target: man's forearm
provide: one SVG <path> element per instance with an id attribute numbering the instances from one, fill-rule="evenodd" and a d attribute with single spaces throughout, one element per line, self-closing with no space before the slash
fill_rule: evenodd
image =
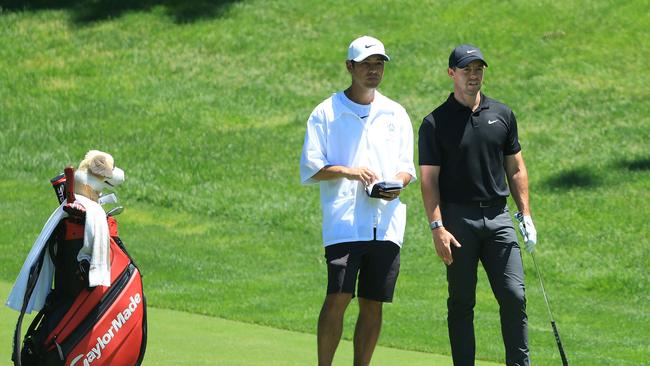
<path id="1" fill-rule="evenodd" d="M 429 221 L 430 222 L 436 220 L 441 220 L 440 202 L 439 179 L 439 173 L 440 169 L 439 166 L 428 166 L 420 166 L 421 176 L 421 192 L 426 215 Z"/>
<path id="2" fill-rule="evenodd" d="M 530 215 L 529 199 L 528 184 L 528 180 L 527 175 L 525 170 L 523 170 L 514 175 L 509 179 L 512 196 L 517 206 L 519 211 L 526 215 Z"/>
<path id="3" fill-rule="evenodd" d="M 513 199 L 514 199 L 519 211 L 526 215 L 530 215 L 528 184 L 528 174 L 521 152 L 517 153 L 518 154 L 506 156 L 505 162 L 505 166 L 508 183 Z"/>
<path id="4" fill-rule="evenodd" d="M 368 186 L 377 180 L 377 176 L 373 171 L 366 167 L 348 167 L 337 165 L 323 167 L 320 171 L 313 176 L 314 179 L 320 181 L 338 179 L 344 178 L 361 182 L 364 186 Z"/>
<path id="5" fill-rule="evenodd" d="M 409 173 L 405 172 L 399 172 L 395 177 L 395 179 L 400 180 L 403 182 L 403 187 L 406 187 L 411 181 L 413 177 Z"/>
<path id="6" fill-rule="evenodd" d="M 330 180 L 343 178 L 347 178 L 348 176 L 347 174 L 348 168 L 344 166 L 334 165 L 329 166 L 322 167 L 312 178 L 319 181 L 326 180 Z"/>
<path id="7" fill-rule="evenodd" d="M 438 186 L 432 182 L 422 179 L 421 186 L 421 191 L 425 213 L 427 216 L 429 222 L 436 220 L 441 220 L 440 202 L 440 198 Z"/>

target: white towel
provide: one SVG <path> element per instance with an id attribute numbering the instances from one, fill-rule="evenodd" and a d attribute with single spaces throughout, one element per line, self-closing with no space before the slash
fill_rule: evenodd
<path id="1" fill-rule="evenodd" d="M 110 286 L 110 258 L 109 254 L 110 244 L 108 225 L 106 219 L 106 214 L 101 205 L 77 193 L 76 198 L 86 209 L 86 217 L 84 237 L 84 244 L 77 257 L 78 261 L 85 259 L 90 262 L 89 279 L 89 285 L 92 287 L 100 285 L 105 286 Z M 15 282 L 6 304 L 9 308 L 20 311 L 22 307 L 28 279 L 31 266 L 36 262 L 47 241 L 60 220 L 68 216 L 63 209 L 65 202 L 52 213 L 32 247 Z M 28 314 L 34 310 L 39 311 L 43 307 L 45 300 L 51 289 L 54 272 L 54 265 L 47 249 L 46 250 L 42 269 L 26 310 Z"/>
<path id="2" fill-rule="evenodd" d="M 21 312 L 28 281 L 30 268 L 37 260 L 47 241 L 61 219 L 68 215 L 63 210 L 64 203 L 55 210 L 47 221 L 38 237 L 34 243 L 21 269 L 6 303 L 6 306 Z M 49 254 L 49 250 L 46 250 L 43 265 L 35 287 L 27 306 L 26 313 L 30 314 L 32 310 L 38 311 L 43 307 L 45 300 L 51 289 L 52 282 L 54 271 L 54 265 Z"/>
<path id="3" fill-rule="evenodd" d="M 78 261 L 86 260 L 90 262 L 89 275 L 89 287 L 102 286 L 110 286 L 110 258 L 109 254 L 110 244 L 109 230 L 105 211 L 101 205 L 81 195 L 77 195 L 77 200 L 85 207 L 86 211 L 84 239 L 84 243 L 77 256 Z"/>

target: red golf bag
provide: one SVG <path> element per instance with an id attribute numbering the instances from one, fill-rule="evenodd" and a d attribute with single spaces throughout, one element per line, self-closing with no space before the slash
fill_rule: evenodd
<path id="1" fill-rule="evenodd" d="M 140 365 L 145 354 L 147 335 L 146 304 L 140 272 L 119 237 L 114 217 L 109 216 L 111 283 L 110 287 L 100 286 L 88 287 L 88 262 L 77 262 L 77 254 L 83 245 L 84 233 L 84 223 L 72 217 L 64 218 L 51 235 L 38 260 L 31 268 L 25 297 L 14 335 L 14 347 L 12 359 L 15 366 L 49 365 L 80 366 L 123 366 Z M 48 295 L 45 305 L 33 320 L 21 343 L 21 329 L 25 310 L 35 286 L 41 270 L 46 250 L 54 262 L 54 288 Z M 72 168 L 66 168 L 66 190 L 69 203 L 74 201 Z"/>

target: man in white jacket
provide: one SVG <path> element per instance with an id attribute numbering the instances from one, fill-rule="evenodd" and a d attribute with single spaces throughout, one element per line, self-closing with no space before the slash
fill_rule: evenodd
<path id="1" fill-rule="evenodd" d="M 351 76 L 351 85 L 345 90 L 332 95 L 315 108 L 308 120 L 300 165 L 301 180 L 303 184 L 319 183 L 323 218 L 322 233 L 328 267 L 327 294 L 318 320 L 318 365 L 331 365 L 342 331 L 344 313 L 353 296 L 358 295 L 359 312 L 354 339 L 354 365 L 366 365 L 370 362 L 381 328 L 383 303 L 392 301 L 400 264 L 400 253 L 406 221 L 406 206 L 399 201 L 400 189 L 379 191 L 378 197 L 371 197 L 368 192 L 378 182 L 387 181 L 403 188 L 416 178 L 413 156 L 413 134 L 410 118 L 402 106 L 379 93 L 376 89 L 382 81 L 385 62 L 390 60 L 382 43 L 376 38 L 364 36 L 353 41 L 349 46 L 346 67 Z"/>

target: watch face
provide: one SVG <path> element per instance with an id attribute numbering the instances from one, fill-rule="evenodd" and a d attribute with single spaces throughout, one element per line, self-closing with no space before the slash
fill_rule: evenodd
<path id="1" fill-rule="evenodd" d="M 430 223 L 430 227 L 431 229 L 435 229 L 443 226 L 442 221 L 438 220 L 437 220 Z"/>

